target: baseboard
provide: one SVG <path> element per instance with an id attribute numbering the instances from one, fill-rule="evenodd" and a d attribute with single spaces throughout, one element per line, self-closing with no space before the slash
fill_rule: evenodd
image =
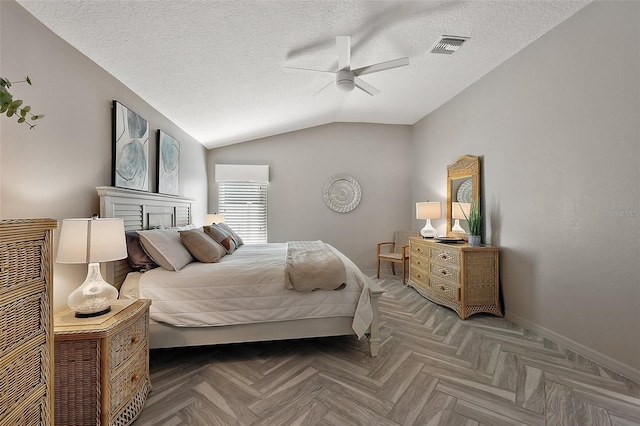
<path id="1" fill-rule="evenodd" d="M 576 353 L 618 373 L 623 376 L 632 380 L 640 383 L 640 370 L 635 369 L 612 358 L 578 343 L 559 334 L 533 323 L 528 320 L 506 310 L 505 318 L 550 340 Z"/>

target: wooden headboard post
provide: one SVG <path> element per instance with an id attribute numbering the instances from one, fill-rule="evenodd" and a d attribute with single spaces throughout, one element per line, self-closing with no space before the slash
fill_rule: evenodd
<path id="1" fill-rule="evenodd" d="M 135 190 L 106 186 L 96 187 L 100 202 L 100 218 L 123 218 L 126 231 L 149 229 L 161 225 L 166 228 L 185 226 L 192 223 L 191 211 L 194 200 L 190 198 L 146 192 Z M 106 281 L 112 284 L 119 289 L 127 274 L 131 269 L 127 260 L 123 260 L 105 263 L 102 271 Z"/>

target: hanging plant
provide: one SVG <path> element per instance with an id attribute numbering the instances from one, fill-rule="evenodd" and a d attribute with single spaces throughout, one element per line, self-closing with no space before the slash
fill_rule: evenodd
<path id="1" fill-rule="evenodd" d="M 19 83 L 26 83 L 30 85 L 32 84 L 30 79 L 27 75 L 23 81 L 12 82 L 0 76 L 0 114 L 4 114 L 8 117 L 16 116 L 18 123 L 26 123 L 31 129 L 36 126 L 29 121 L 34 121 L 45 117 L 41 114 L 39 115 L 31 113 L 31 107 L 27 105 L 23 107 L 23 101 L 19 99 L 13 99 L 13 95 L 10 91 L 12 84 Z"/>

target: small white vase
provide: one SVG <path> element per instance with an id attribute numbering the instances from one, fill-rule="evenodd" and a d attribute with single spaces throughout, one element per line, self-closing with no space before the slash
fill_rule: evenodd
<path id="1" fill-rule="evenodd" d="M 480 246 L 481 244 L 481 236 L 479 235 L 469 235 L 468 240 L 469 247 L 470 246 Z"/>

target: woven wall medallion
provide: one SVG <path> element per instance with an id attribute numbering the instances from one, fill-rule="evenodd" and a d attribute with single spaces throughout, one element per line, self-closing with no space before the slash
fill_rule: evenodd
<path id="1" fill-rule="evenodd" d="M 344 213 L 351 211 L 357 207 L 361 199 L 361 189 L 359 183 L 351 176 L 344 174 L 339 174 L 329 179 L 325 185 L 324 192 L 324 199 L 326 204 L 333 210 L 337 212 Z"/>

